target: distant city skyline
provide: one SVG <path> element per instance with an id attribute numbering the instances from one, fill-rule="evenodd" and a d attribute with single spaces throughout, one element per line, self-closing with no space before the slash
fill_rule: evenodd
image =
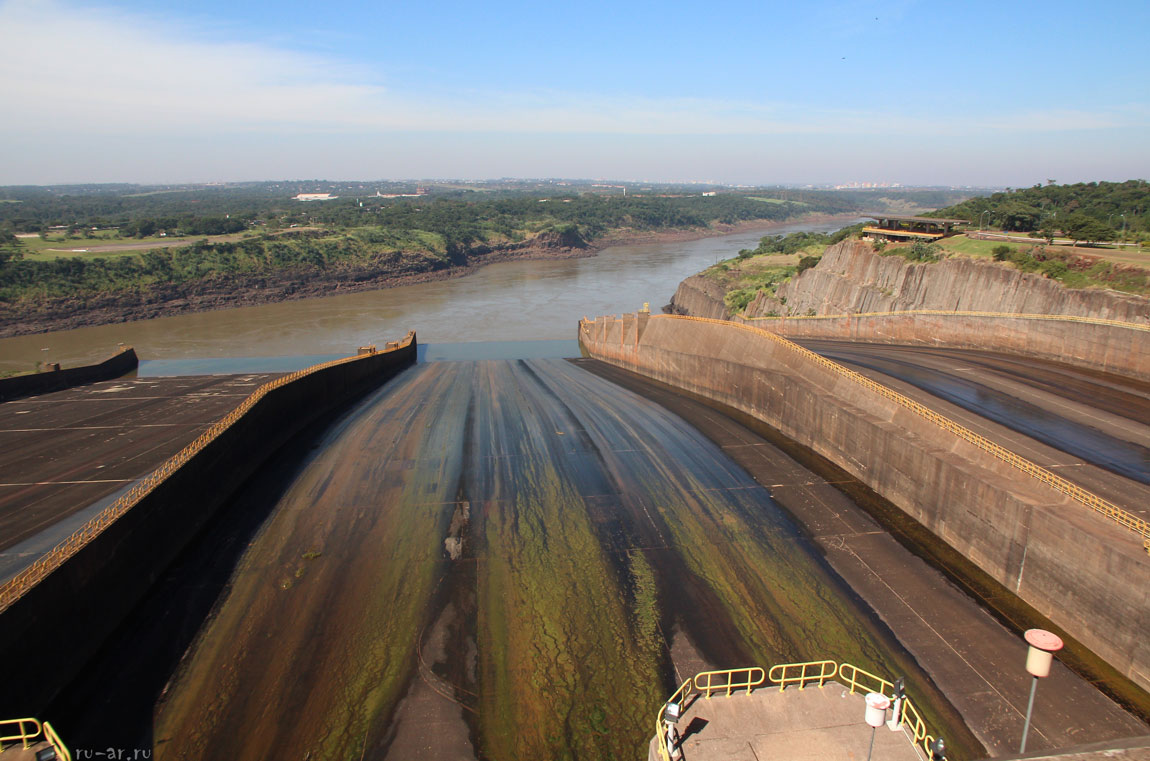
<path id="1" fill-rule="evenodd" d="M 292 179 L 563 177 L 640 178 L 653 182 L 703 180 L 727 184 L 841 185 L 871 182 L 925 186 L 1023 187 L 1043 182 L 1117 181 L 1150 177 L 1150 69 L 1144 52 L 1150 5 L 1144 2 L 948 3 L 845 0 L 780 5 L 758 2 L 581 3 L 578 7 L 508 1 L 390 6 L 353 0 L 336 5 L 262 0 L 80 3 L 69 0 L 0 0 L 1 185 L 103 182 L 174 183 Z"/>

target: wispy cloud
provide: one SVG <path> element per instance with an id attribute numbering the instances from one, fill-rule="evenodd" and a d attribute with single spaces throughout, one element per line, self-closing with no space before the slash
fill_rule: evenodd
<path id="1" fill-rule="evenodd" d="M 241 132 L 302 133 L 407 131 L 654 135 L 896 134 L 947 135 L 1000 131 L 1095 129 L 1148 124 L 1146 109 L 1114 110 L 1106 113 L 1069 111 L 966 117 L 960 108 L 949 114 L 933 115 L 871 110 L 865 107 L 832 109 L 731 99 L 622 97 L 573 92 L 434 92 L 425 83 L 389 81 L 387 74 L 351 62 L 264 45 L 212 40 L 210 28 L 184 28 L 170 19 L 67 4 L 53 0 L 10 0 L 0 3 L 0 98 L 15 116 L 0 126 L 0 134 L 157 134 L 210 136 Z"/>

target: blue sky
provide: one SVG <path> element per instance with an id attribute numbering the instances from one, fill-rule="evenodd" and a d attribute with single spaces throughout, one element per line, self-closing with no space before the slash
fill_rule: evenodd
<path id="1" fill-rule="evenodd" d="M 644 2 L 330 3 L 223 1 L 82 3 L 65 0 L 0 0 L 0 147 L 0 184 L 106 181 L 170 182 L 297 178 L 364 179 L 390 178 L 585 177 L 763 183 L 882 181 L 915 184 L 1026 185 L 1044 181 L 1115 180 L 1150 177 L 1150 2 L 986 2 Z"/>

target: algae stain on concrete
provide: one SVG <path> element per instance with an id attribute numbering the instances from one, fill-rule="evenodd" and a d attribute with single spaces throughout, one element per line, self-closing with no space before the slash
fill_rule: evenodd
<path id="1" fill-rule="evenodd" d="M 315 759 L 402 756 L 419 723 L 429 688 L 440 696 L 435 710 L 452 712 L 451 752 L 461 749 L 464 721 L 479 758 L 635 758 L 644 754 L 655 712 L 674 680 L 668 632 L 688 630 L 706 662 L 734 666 L 821 657 L 844 659 L 888 673 L 905 671 L 766 493 L 716 447 L 668 412 L 565 362 L 438 363 L 408 370 L 349 417 L 301 473 L 256 538 L 157 711 L 157 750 L 164 758 L 303 756 Z"/>
<path id="2" fill-rule="evenodd" d="M 493 758 L 634 758 L 646 741 L 646 729 L 658 700 L 646 696 L 646 687 L 659 683 L 659 643 L 651 637 L 637 637 L 633 623 L 637 614 L 617 585 L 611 563 L 601 547 L 563 450 L 562 429 L 572 430 L 573 421 L 557 414 L 535 377 L 504 366 L 480 379 L 495 408 L 518 403 L 520 415 L 513 426 L 483 415 L 476 419 L 476 464 L 467 470 L 476 477 L 468 486 L 468 498 L 484 505 L 483 518 L 479 642 L 482 688 L 480 732 L 484 754 Z M 480 458 L 514 461 L 514 469 L 481 463 Z"/>
<path id="3" fill-rule="evenodd" d="M 312 759 L 354 757 L 378 741 L 412 671 L 417 637 L 425 622 L 425 609 L 442 567 L 442 513 L 449 514 L 461 458 L 445 446 L 432 458 L 421 457 L 409 440 L 394 436 L 397 429 L 430 426 L 432 445 L 445 443 L 466 399 L 446 383 L 438 406 L 425 408 L 403 379 L 389 389 L 394 405 L 361 407 L 347 426 L 300 474 L 241 562 L 228 592 L 196 642 L 157 713 L 157 755 L 168 758 L 266 758 L 272 752 L 308 753 Z M 304 576 L 285 589 L 282 580 L 302 553 L 322 549 Z"/>

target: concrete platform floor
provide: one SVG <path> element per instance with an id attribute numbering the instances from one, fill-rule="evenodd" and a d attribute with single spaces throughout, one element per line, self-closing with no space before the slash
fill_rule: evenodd
<path id="1" fill-rule="evenodd" d="M 6 745 L 3 749 L 3 757 L 4 761 L 35 761 L 37 753 L 50 747 L 46 741 L 40 741 L 25 748 L 18 742 L 13 745 Z"/>
<path id="2" fill-rule="evenodd" d="M 850 694 L 847 688 L 834 681 L 821 687 L 789 688 L 782 692 L 775 688 L 761 688 L 748 695 L 743 691 L 729 697 L 717 695 L 708 700 L 697 694 L 678 724 L 684 761 L 763 761 L 768 758 L 783 761 L 821 761 L 825 759 L 866 759 L 873 732 L 864 720 L 865 702 L 862 694 Z M 926 755 L 917 751 L 908 734 L 883 727 L 874 732 L 873 759 L 885 761 L 920 761 Z M 660 761 L 656 740 L 652 738 L 649 750 L 649 761 Z"/>
<path id="3" fill-rule="evenodd" d="M 1 403 L 0 411 L 0 578 L 10 576 L 10 550 L 56 525 L 64 519 L 125 488 L 169 458 L 276 374 L 119 379 Z"/>

